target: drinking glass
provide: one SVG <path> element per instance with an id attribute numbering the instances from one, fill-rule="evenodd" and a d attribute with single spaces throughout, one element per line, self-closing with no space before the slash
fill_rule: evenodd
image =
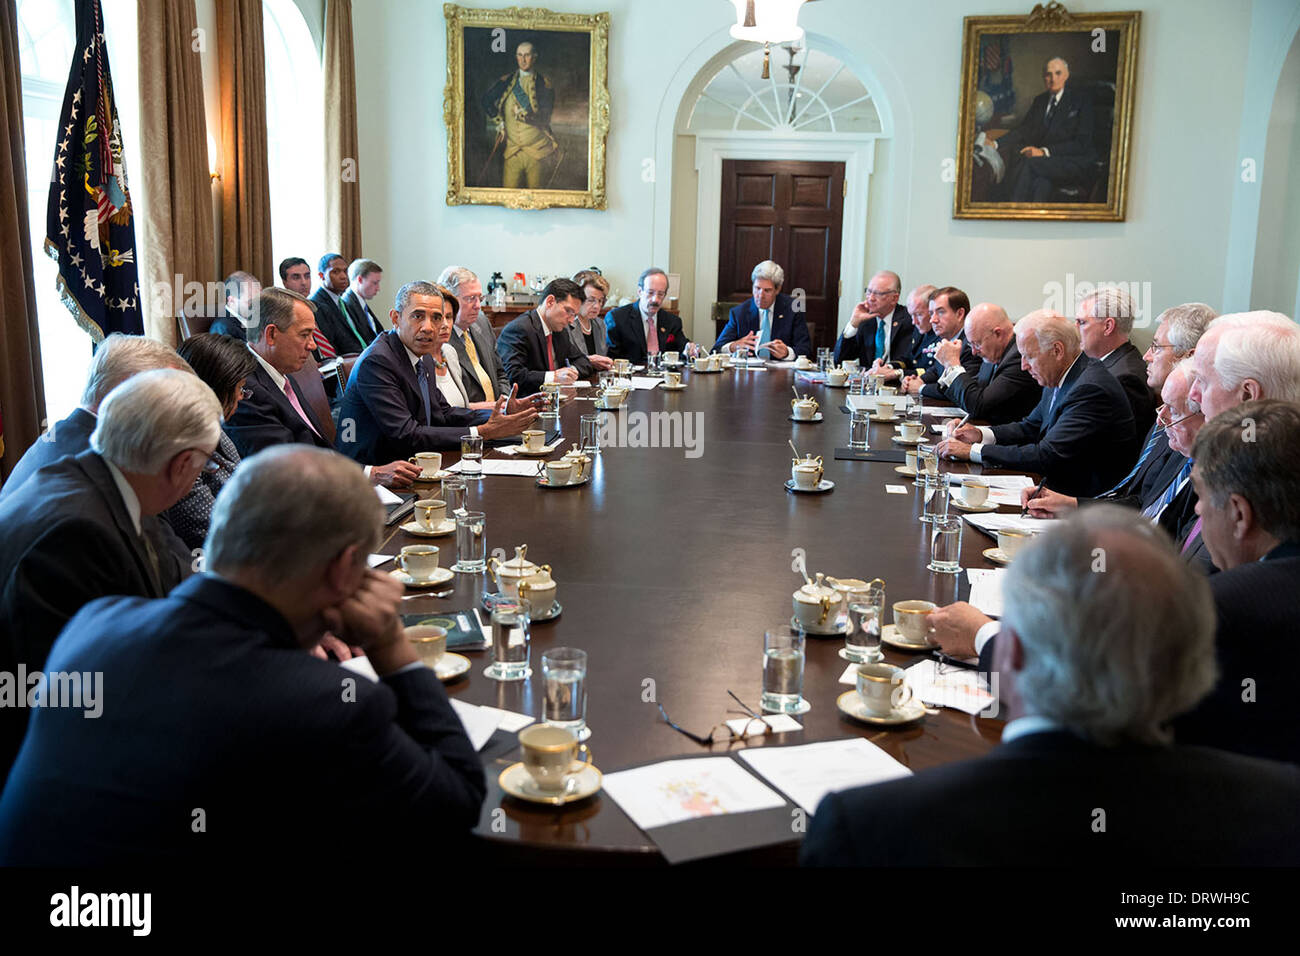
<path id="1" fill-rule="evenodd" d="M 600 453 L 599 434 L 600 416 L 596 414 L 585 414 L 580 417 L 580 446 L 582 453 L 590 455 L 596 455 Z"/>
<path id="2" fill-rule="evenodd" d="M 808 703 L 801 698 L 802 684 L 805 660 L 805 636 L 802 631 L 792 632 L 787 624 L 777 628 L 766 631 L 764 635 L 764 657 L 761 708 L 766 711 L 784 713 L 802 713 L 808 709 Z"/>
<path id="3" fill-rule="evenodd" d="M 866 408 L 853 408 L 850 415 L 850 424 L 849 447 L 856 450 L 865 450 L 869 448 L 870 409 Z"/>
<path id="4" fill-rule="evenodd" d="M 819 348 L 817 353 L 818 359 L 818 365 L 819 371 L 824 372 L 830 368 L 832 363 L 832 351 L 828 348 Z"/>
<path id="5" fill-rule="evenodd" d="M 849 660 L 860 663 L 882 660 L 881 639 L 885 592 L 884 582 L 877 578 L 865 588 L 850 591 L 848 597 L 850 627 L 845 636 L 845 655 Z"/>
<path id="6" fill-rule="evenodd" d="M 464 514 L 467 509 L 467 483 L 463 477 L 453 475 L 442 479 L 442 498 L 446 502 L 448 516 L 458 516 Z"/>
<path id="7" fill-rule="evenodd" d="M 918 446 L 918 462 L 922 473 L 929 476 L 939 476 L 939 461 L 937 453 L 937 446 L 931 444 Z"/>
<path id="8" fill-rule="evenodd" d="M 914 396 L 905 413 L 905 421 L 910 423 L 919 424 L 923 424 L 923 406 L 920 394 Z"/>
<path id="9" fill-rule="evenodd" d="M 484 513 L 467 511 L 456 516 L 456 537 L 458 560 L 451 570 L 462 573 L 480 573 L 486 569 L 486 521 Z"/>
<path id="10" fill-rule="evenodd" d="M 491 613 L 492 648 L 493 662 L 483 673 L 491 679 L 502 681 L 524 680 L 532 674 L 529 666 L 530 646 L 530 627 L 529 604 L 524 601 L 516 603 L 505 603 L 496 605 Z"/>
<path id="11" fill-rule="evenodd" d="M 569 730 L 581 741 L 591 736 L 585 722 L 587 703 L 586 681 L 588 668 L 588 653 L 577 648 L 561 647 L 544 652 L 542 656 L 542 669 L 544 681 L 543 720 L 548 724 Z"/>
<path id="12" fill-rule="evenodd" d="M 959 563 L 961 547 L 962 523 L 960 516 L 946 516 L 934 518 L 931 527 L 931 559 L 926 568 L 934 572 L 949 574 L 959 574 L 962 570 Z"/>
<path id="13" fill-rule="evenodd" d="M 920 521 L 932 524 L 936 519 L 947 517 L 949 500 L 948 485 L 946 476 L 925 474 L 923 487 L 924 506 Z"/>
<path id="14" fill-rule="evenodd" d="M 461 474 L 469 478 L 477 478 L 482 476 L 483 441 L 481 436 L 471 435 L 463 435 L 461 439 Z"/>

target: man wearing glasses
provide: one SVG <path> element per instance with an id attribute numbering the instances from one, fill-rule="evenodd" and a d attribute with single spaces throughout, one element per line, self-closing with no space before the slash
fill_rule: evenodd
<path id="1" fill-rule="evenodd" d="M 638 277 L 638 301 L 610 311 L 606 316 L 606 335 L 609 356 L 613 359 L 628 359 L 634 366 L 647 364 L 649 354 L 671 351 L 677 351 L 690 359 L 699 348 L 685 336 L 680 317 L 661 308 L 668 294 L 668 276 L 661 268 L 649 267 Z"/>
<path id="2" fill-rule="evenodd" d="M 834 358 L 837 365 L 846 360 L 859 360 L 861 368 L 868 368 L 878 361 L 882 366 L 910 358 L 910 347 L 914 326 L 906 308 L 900 305 L 901 279 L 895 272 L 885 270 L 873 276 L 866 290 L 866 298 L 856 305 L 834 348 Z"/>
<path id="3" fill-rule="evenodd" d="M 460 378 L 469 402 L 495 401 L 499 396 L 509 392 L 510 386 L 495 349 L 495 336 L 489 320 L 482 312 L 483 299 L 481 282 L 475 273 L 464 267 L 452 265 L 443 270 L 436 283 L 447 288 L 455 294 L 459 306 L 450 343 L 459 357 L 461 370 Z"/>
<path id="4" fill-rule="evenodd" d="M 541 390 L 543 384 L 571 384 L 580 378 L 587 378 L 595 371 L 590 359 L 574 346 L 569 330 L 583 304 L 584 296 L 581 287 L 568 278 L 555 278 L 543 289 L 538 306 L 513 320 L 501 330 L 496 347 L 508 381 L 518 387 L 518 396 L 531 395 Z"/>

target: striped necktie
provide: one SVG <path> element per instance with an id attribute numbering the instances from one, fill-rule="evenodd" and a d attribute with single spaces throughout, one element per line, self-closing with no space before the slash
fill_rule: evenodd
<path id="1" fill-rule="evenodd" d="M 1131 471 L 1113 487 L 1098 497 L 1113 497 L 1136 476 L 1146 462 L 1159 439 L 1164 433 L 1164 429 L 1160 428 L 1155 430 L 1147 442 L 1137 462 Z"/>
<path id="2" fill-rule="evenodd" d="M 1143 510 L 1143 515 L 1154 520 L 1158 518 L 1162 512 L 1169 504 L 1176 495 L 1189 475 L 1193 466 L 1192 459 L 1187 459 L 1175 478 L 1156 501 Z"/>

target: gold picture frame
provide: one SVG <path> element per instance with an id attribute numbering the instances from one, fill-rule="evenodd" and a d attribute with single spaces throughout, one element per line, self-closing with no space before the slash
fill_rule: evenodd
<path id="1" fill-rule="evenodd" d="M 609 13 L 559 13 L 540 8 L 473 9 L 445 3 L 448 75 L 444 95 L 444 118 L 448 134 L 448 205 L 482 204 L 529 210 L 556 207 L 606 209 L 606 142 L 609 128 L 608 57 Z"/>
<path id="2" fill-rule="evenodd" d="M 965 17 L 964 22 L 963 63 L 953 217 L 960 219 L 1066 220 L 1124 221 L 1126 212 L 1140 19 L 1139 11 L 1074 15 L 1058 2 L 1036 5 L 1028 16 Z"/>

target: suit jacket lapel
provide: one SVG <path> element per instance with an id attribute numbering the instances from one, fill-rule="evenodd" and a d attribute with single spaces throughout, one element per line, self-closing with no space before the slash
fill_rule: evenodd
<path id="1" fill-rule="evenodd" d="M 149 526 L 146 516 L 141 516 L 141 532 L 137 533 L 117 485 L 102 457 L 95 453 L 78 455 L 85 472 L 107 503 L 115 524 L 125 543 L 135 559 L 137 569 L 145 581 L 149 583 L 154 596 L 163 597 L 161 582 L 145 552 L 142 535 Z M 156 553 L 161 545 L 161 541 L 154 541 Z M 162 557 L 159 553 L 158 558 L 161 563 Z"/>

